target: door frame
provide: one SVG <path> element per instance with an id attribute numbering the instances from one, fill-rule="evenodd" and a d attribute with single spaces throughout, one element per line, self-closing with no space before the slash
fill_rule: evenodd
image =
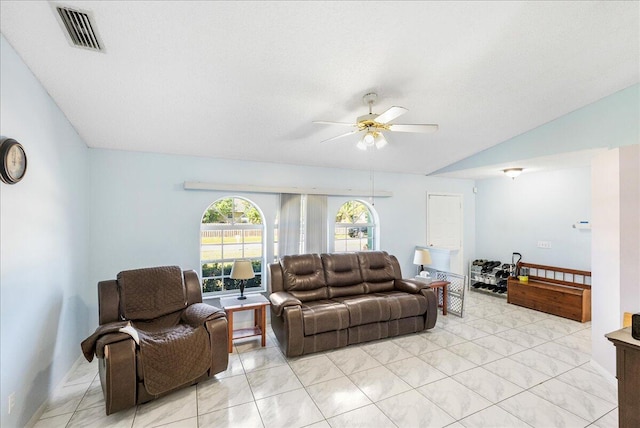
<path id="1" fill-rule="evenodd" d="M 426 201 L 426 242 L 427 248 L 433 246 L 430 241 L 430 215 L 429 217 L 430 199 L 431 196 L 437 196 L 454 197 L 458 198 L 460 205 L 459 235 L 460 237 L 459 247 L 455 248 L 442 248 L 445 249 L 450 250 L 451 256 L 450 268 L 452 272 L 464 275 L 465 273 L 464 260 L 464 195 L 461 193 L 435 192 L 429 192 L 428 190 Z M 454 258 L 456 259 L 454 264 Z"/>

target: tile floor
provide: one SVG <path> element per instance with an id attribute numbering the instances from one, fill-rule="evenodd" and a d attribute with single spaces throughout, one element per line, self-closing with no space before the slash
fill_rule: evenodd
<path id="1" fill-rule="evenodd" d="M 563 427 L 617 427 L 617 387 L 590 366 L 590 323 L 583 324 L 507 304 L 505 298 L 472 291 L 468 293 L 464 318 L 439 315 L 436 329 L 287 360 L 281 353 L 270 330 L 266 348 L 259 348 L 259 340 L 237 341 L 227 371 L 208 381 L 129 410 L 106 417 L 96 363 L 80 363 L 53 396 L 36 427 L 287 427 Z"/>

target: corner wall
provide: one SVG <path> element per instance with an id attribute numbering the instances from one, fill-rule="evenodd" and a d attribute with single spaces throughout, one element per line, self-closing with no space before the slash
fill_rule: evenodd
<path id="1" fill-rule="evenodd" d="M 603 335 L 621 328 L 624 311 L 635 313 L 640 312 L 640 210 L 640 145 L 634 145 L 613 149 L 598 156 L 592 161 L 593 210 L 592 273 L 592 302 L 598 302 L 592 305 L 592 359 L 612 375 L 616 374 L 616 356 L 615 347 Z"/>
<path id="2" fill-rule="evenodd" d="M 25 426 L 80 355 L 80 342 L 88 321 L 87 299 L 89 294 L 87 287 L 88 248 L 87 233 L 87 148 L 66 118 L 4 37 L 0 35 L 0 135 L 18 140 L 23 145 L 28 157 L 28 166 L 25 178 L 15 185 L 0 184 L 0 324 L 1 410 L 0 427 Z M 15 392 L 15 406 L 8 415 L 8 395 Z"/>
<path id="3" fill-rule="evenodd" d="M 514 180 L 507 177 L 487 179 L 477 181 L 476 222 L 476 257 L 482 259 L 499 260 L 505 263 L 511 263 L 512 252 L 521 252 L 523 262 L 533 263 L 584 270 L 591 270 L 591 231 L 575 229 L 571 226 L 579 220 L 591 220 L 591 172 L 589 167 L 531 173 L 524 173 Z M 546 241 L 551 243 L 551 249 L 537 248 L 538 241 Z"/>

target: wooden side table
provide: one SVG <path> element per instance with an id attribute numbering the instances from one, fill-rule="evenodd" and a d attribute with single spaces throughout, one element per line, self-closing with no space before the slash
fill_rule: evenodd
<path id="1" fill-rule="evenodd" d="M 436 295 L 438 297 L 440 290 L 442 293 L 442 310 L 443 315 L 447 315 L 448 299 L 448 285 L 451 283 L 448 281 L 434 281 L 429 284 L 429 287 L 435 289 Z"/>
<path id="2" fill-rule="evenodd" d="M 224 297 L 220 299 L 220 305 L 226 312 L 228 323 L 228 352 L 233 353 L 233 340 L 246 337 L 261 336 L 261 344 L 263 348 L 266 344 L 266 308 L 271 303 L 261 294 L 251 294 L 246 296 L 247 300 L 238 300 L 237 296 L 229 297 Z M 234 313 L 248 310 L 254 310 L 254 326 L 249 328 L 234 329 Z"/>
<path id="3" fill-rule="evenodd" d="M 424 278 L 420 276 L 416 276 L 415 280 L 425 283 L 431 288 L 435 289 L 436 296 L 439 303 L 439 293 L 442 292 L 442 300 L 443 304 L 437 307 L 442 307 L 443 315 L 447 315 L 448 299 L 448 290 L 447 286 L 451 283 L 448 281 L 432 281 L 429 279 Z"/>

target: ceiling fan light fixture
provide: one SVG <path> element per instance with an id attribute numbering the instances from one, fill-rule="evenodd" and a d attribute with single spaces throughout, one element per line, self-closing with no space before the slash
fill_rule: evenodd
<path id="1" fill-rule="evenodd" d="M 380 149 L 386 146 L 388 142 L 384 136 L 380 131 L 375 137 L 375 145 L 377 149 Z"/>
<path id="2" fill-rule="evenodd" d="M 513 179 L 514 179 L 520 175 L 522 173 L 523 169 L 524 168 L 509 168 L 502 170 L 502 172 L 509 177 Z"/>
<path id="3" fill-rule="evenodd" d="M 362 140 L 366 147 L 372 147 L 375 143 L 375 132 L 371 131 L 369 131 L 363 136 Z"/>
<path id="4" fill-rule="evenodd" d="M 355 123 L 323 121 L 314 121 L 314 123 L 322 124 L 346 126 L 352 128 L 352 131 L 321 141 L 326 142 L 357 133 L 364 133 L 356 145 L 358 149 L 363 150 L 370 148 L 375 148 L 380 149 L 387 145 L 388 141 L 382 132 L 395 131 L 407 133 L 430 133 L 438 130 L 438 125 L 434 124 L 396 124 L 391 122 L 407 112 L 406 108 L 398 106 L 393 106 L 379 114 L 373 114 L 372 107 L 377 100 L 377 93 L 366 93 L 362 101 L 369 106 L 369 113 L 358 117 Z"/>

